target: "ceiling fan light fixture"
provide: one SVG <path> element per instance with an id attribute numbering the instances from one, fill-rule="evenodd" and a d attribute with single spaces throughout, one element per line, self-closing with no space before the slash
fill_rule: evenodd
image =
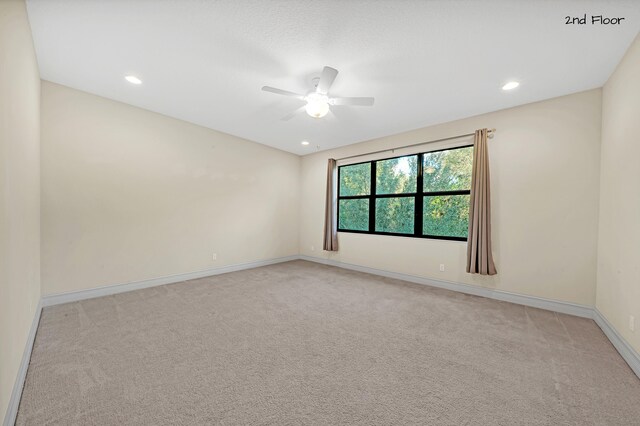
<path id="1" fill-rule="evenodd" d="M 307 104 L 305 108 L 308 115 L 315 118 L 322 118 L 328 113 L 329 109 L 328 97 L 319 93 L 311 93 L 305 97 Z"/>
<path id="2" fill-rule="evenodd" d="M 314 88 L 305 95 L 269 86 L 263 86 L 261 90 L 276 94 L 295 98 L 306 102 L 305 109 L 308 115 L 314 118 L 321 118 L 328 114 L 331 106 L 373 106 L 374 102 L 374 97 L 330 97 L 329 92 L 334 81 L 338 73 L 338 70 L 325 66 L 320 77 L 312 80 Z M 283 122 L 291 119 L 296 113 L 295 112 L 282 118 Z"/>

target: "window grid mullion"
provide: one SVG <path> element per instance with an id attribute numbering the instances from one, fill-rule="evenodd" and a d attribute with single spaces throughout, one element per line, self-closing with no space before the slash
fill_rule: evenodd
<path id="1" fill-rule="evenodd" d="M 336 210 L 336 229 L 339 230 L 340 228 L 340 198 L 341 200 L 340 194 L 341 172 L 342 167 L 338 166 L 337 175 L 337 191 L 338 195 L 336 205 L 337 203 Z M 333 233 L 333 230 L 330 232 Z"/>
<path id="2" fill-rule="evenodd" d="M 423 192 L 423 196 L 440 196 L 459 195 L 468 195 L 470 194 L 470 190 L 451 190 L 449 191 L 441 191 Z"/>
<path id="3" fill-rule="evenodd" d="M 377 178 L 376 173 L 376 161 L 371 161 L 371 166 L 370 177 L 371 181 L 370 186 L 369 211 L 369 232 L 375 232 L 375 196 L 377 188 L 376 187 L 376 182 Z"/>
<path id="4" fill-rule="evenodd" d="M 417 159 L 417 167 L 416 188 L 416 192 L 414 210 L 414 236 L 422 236 L 423 227 L 422 223 L 423 219 L 423 190 L 424 192 L 423 183 L 423 154 L 419 153 Z"/>
<path id="5" fill-rule="evenodd" d="M 338 199 L 343 200 L 362 199 L 366 199 L 370 198 L 370 195 L 357 195 L 353 196 L 339 196 Z"/>

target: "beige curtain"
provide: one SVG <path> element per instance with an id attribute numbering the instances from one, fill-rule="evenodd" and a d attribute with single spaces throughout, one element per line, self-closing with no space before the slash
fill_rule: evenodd
<path id="1" fill-rule="evenodd" d="M 470 202 L 468 236 L 467 259 L 466 271 L 473 274 L 493 275 L 497 273 L 493 260 L 491 242 L 491 220 L 489 163 L 487 141 L 488 129 L 482 129 L 475 132 L 474 143 L 474 152 L 471 187 Z"/>
<path id="2" fill-rule="evenodd" d="M 338 251 L 337 226 L 337 168 L 335 159 L 328 159 L 327 178 L 327 183 L 325 207 L 324 241 L 323 249 L 327 251 Z"/>

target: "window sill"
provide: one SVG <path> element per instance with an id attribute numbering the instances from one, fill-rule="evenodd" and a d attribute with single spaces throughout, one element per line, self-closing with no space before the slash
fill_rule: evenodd
<path id="1" fill-rule="evenodd" d="M 338 229 L 338 233 L 348 233 L 370 235 L 389 236 L 410 238 L 423 239 L 440 240 L 453 241 L 466 242 L 468 238 L 464 237 L 457 237 L 435 236 L 420 235 L 410 234 L 397 233 L 379 232 L 374 232 L 364 231 L 350 230 Z"/>

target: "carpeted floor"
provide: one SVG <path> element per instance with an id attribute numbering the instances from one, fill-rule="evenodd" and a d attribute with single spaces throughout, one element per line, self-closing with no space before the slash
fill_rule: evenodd
<path id="1" fill-rule="evenodd" d="M 640 425 L 640 382 L 593 321 L 306 262 L 298 261 L 46 308 L 43 310 L 16 424 L 110 425 L 133 424 L 158 425 L 220 424 L 225 425 L 375 425 Z"/>

